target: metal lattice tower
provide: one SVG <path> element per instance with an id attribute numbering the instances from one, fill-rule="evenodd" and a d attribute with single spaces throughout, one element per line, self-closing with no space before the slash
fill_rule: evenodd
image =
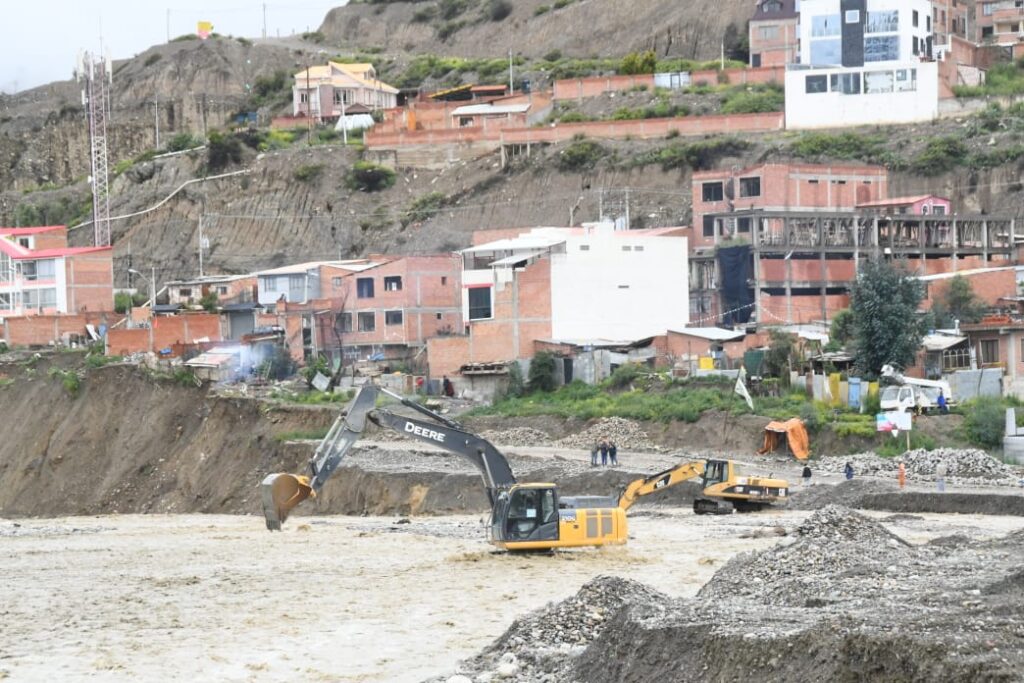
<path id="1" fill-rule="evenodd" d="M 84 81 L 83 103 L 88 115 L 91 155 L 91 171 L 93 202 L 93 217 L 95 240 L 95 246 L 110 246 L 111 241 L 108 173 L 107 134 L 107 121 L 110 108 L 110 86 L 112 82 L 112 70 L 109 56 L 104 58 L 85 52 L 80 55 L 77 72 L 78 81 Z"/>

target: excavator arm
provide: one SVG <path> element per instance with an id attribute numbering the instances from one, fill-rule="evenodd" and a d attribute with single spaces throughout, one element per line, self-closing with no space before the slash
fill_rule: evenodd
<path id="1" fill-rule="evenodd" d="M 383 388 L 368 384 L 360 389 L 346 412 L 339 416 L 310 459 L 308 476 L 280 473 L 267 475 L 261 485 L 261 500 L 268 530 L 279 530 L 291 510 L 307 498 L 314 497 L 337 468 L 364 430 L 368 420 L 382 427 L 394 430 L 466 458 L 480 470 L 492 506 L 499 490 L 511 487 L 516 481 L 506 458 L 488 441 L 464 430 L 460 424 Z M 396 414 L 376 407 L 377 399 L 383 394 L 430 418 L 430 422 Z"/>
<path id="2" fill-rule="evenodd" d="M 672 468 L 646 478 L 636 480 L 628 484 L 620 496 L 618 506 L 624 510 L 628 510 L 639 498 L 671 487 L 688 480 L 702 476 L 704 472 L 704 461 L 694 461 L 681 464 Z"/>

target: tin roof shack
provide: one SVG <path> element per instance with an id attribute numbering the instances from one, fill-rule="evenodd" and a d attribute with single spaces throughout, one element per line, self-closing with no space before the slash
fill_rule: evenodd
<path id="1" fill-rule="evenodd" d="M 602 339 L 584 340 L 535 340 L 533 352 L 548 351 L 558 356 L 559 364 L 557 370 L 561 384 L 568 384 L 577 380 L 590 384 L 596 384 L 610 377 L 618 367 L 630 363 L 647 365 L 652 368 L 665 366 L 667 362 L 667 340 L 665 334 L 632 341 L 618 341 Z"/>
<path id="2" fill-rule="evenodd" d="M 168 281 L 163 284 L 167 288 L 168 303 L 189 307 L 198 307 L 202 299 L 212 294 L 216 296 L 218 304 L 240 303 L 257 300 L 256 275 L 251 273 L 232 275 L 212 275 L 194 278 Z"/>
<path id="3" fill-rule="evenodd" d="M 196 377 L 201 380 L 219 383 L 234 380 L 240 376 L 241 356 L 239 347 L 215 347 L 196 356 L 185 362 L 185 366 L 191 369 Z"/>
<path id="4" fill-rule="evenodd" d="M 987 369 L 994 368 L 1000 369 L 1003 373 L 1002 394 L 1024 397 L 1024 320 L 1003 315 L 985 317 L 980 323 L 961 325 L 961 332 L 968 337 L 971 352 L 975 355 L 979 368 Z"/>
<path id="5" fill-rule="evenodd" d="M 691 327 L 668 330 L 666 345 L 668 357 L 672 360 L 673 372 L 676 376 L 697 376 L 702 371 L 733 369 L 742 361 L 747 347 L 745 331 L 713 327 Z"/>

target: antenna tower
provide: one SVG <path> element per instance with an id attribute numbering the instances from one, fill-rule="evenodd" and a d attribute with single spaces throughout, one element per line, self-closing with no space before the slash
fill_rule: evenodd
<path id="1" fill-rule="evenodd" d="M 91 180 L 93 200 L 93 217 L 95 240 L 95 246 L 110 246 L 111 242 L 108 173 L 107 137 L 107 122 L 110 109 L 110 87 L 112 83 L 112 69 L 110 55 L 103 57 L 86 52 L 80 52 L 75 76 L 79 82 L 84 82 L 82 93 L 83 105 L 88 115 L 91 158 Z"/>

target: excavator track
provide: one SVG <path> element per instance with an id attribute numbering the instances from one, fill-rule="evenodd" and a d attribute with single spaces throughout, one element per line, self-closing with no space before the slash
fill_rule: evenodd
<path id="1" fill-rule="evenodd" d="M 716 514 L 723 515 L 732 513 L 734 509 L 732 503 L 725 501 L 720 501 L 704 498 L 694 499 L 693 507 L 695 514 L 701 515 L 704 514 Z"/>

